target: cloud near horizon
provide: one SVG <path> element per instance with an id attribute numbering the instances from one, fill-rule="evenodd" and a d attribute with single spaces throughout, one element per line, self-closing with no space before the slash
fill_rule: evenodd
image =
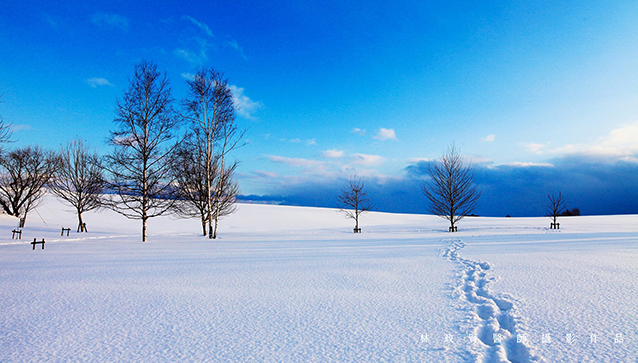
<path id="1" fill-rule="evenodd" d="M 550 143 L 528 143 L 524 145 L 527 150 L 536 154 L 545 154 L 557 157 L 585 156 L 595 158 L 605 158 L 611 160 L 621 158 L 634 158 L 638 152 L 638 121 L 633 123 L 624 125 L 611 130 L 608 134 L 600 137 L 594 142 L 587 144 L 568 144 L 560 147 L 550 148 Z"/>
<path id="2" fill-rule="evenodd" d="M 319 166 L 324 165 L 324 162 L 315 160 L 299 158 L 291 158 L 282 156 L 274 155 L 268 155 L 267 158 L 269 160 L 276 163 L 280 163 L 295 167 L 310 168 Z"/>
<path id="3" fill-rule="evenodd" d="M 475 181 L 482 193 L 476 214 L 486 216 L 545 216 L 548 194 L 560 192 L 565 196 L 567 207 L 571 209 L 577 207 L 586 215 L 615 214 L 638 214 L 638 162 L 620 159 L 603 161 L 597 158 L 579 157 L 562 157 L 547 163 L 513 163 L 502 165 L 475 164 L 473 168 L 475 172 Z M 404 175 L 400 177 L 386 178 L 373 172 L 365 174 L 367 181 L 366 185 L 380 211 L 404 213 L 428 213 L 428 206 L 421 189 L 422 183 L 428 180 L 427 161 L 416 160 L 406 167 Z M 274 198 L 283 204 L 325 207 L 335 207 L 333 198 L 347 180 L 349 173 L 343 172 L 332 178 L 299 179 L 295 184 L 288 183 L 283 187 L 274 182 L 271 192 L 259 198 Z M 298 161 L 288 162 L 306 166 L 306 162 Z"/>
<path id="4" fill-rule="evenodd" d="M 374 155 L 364 154 L 357 153 L 352 155 L 352 162 L 353 164 L 370 166 L 376 166 L 381 164 L 385 161 L 384 157 L 378 155 Z"/>

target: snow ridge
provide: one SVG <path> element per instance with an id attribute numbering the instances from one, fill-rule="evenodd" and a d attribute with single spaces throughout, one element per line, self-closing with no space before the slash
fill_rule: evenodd
<path id="1" fill-rule="evenodd" d="M 540 362 L 544 360 L 531 353 L 527 341 L 522 317 L 517 314 L 512 297 L 507 295 L 498 296 L 489 290 L 488 284 L 496 278 L 488 277 L 487 273 L 492 266 L 487 262 L 476 261 L 460 257 L 459 250 L 466 246 L 461 239 L 455 239 L 443 253 L 447 260 L 460 264 L 462 269 L 458 283 L 455 290 L 463 306 L 468 308 L 470 312 L 468 334 L 471 345 L 470 354 L 474 357 L 473 361 L 479 363 L 517 363 Z"/>

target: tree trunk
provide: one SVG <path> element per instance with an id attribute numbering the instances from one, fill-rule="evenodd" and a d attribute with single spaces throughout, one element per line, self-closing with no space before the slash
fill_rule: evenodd
<path id="1" fill-rule="evenodd" d="M 215 238 L 213 235 L 213 223 L 212 213 L 210 213 L 208 220 L 208 235 L 209 239 L 213 239 Z"/>
<path id="2" fill-rule="evenodd" d="M 81 213 L 82 212 L 78 211 L 78 220 L 79 222 L 77 232 L 85 232 L 85 230 L 82 218 Z"/>
<path id="3" fill-rule="evenodd" d="M 207 221 L 204 215 L 203 217 L 202 215 L 201 219 L 203 234 L 203 236 L 207 236 L 207 231 L 206 224 L 207 226 Z"/>
<path id="4" fill-rule="evenodd" d="M 142 222 L 142 242 L 147 242 L 147 217 L 143 217 Z"/>
<path id="5" fill-rule="evenodd" d="M 211 237 L 214 239 L 216 239 L 218 224 L 218 220 L 217 216 L 213 219 L 215 220 L 213 236 Z"/>

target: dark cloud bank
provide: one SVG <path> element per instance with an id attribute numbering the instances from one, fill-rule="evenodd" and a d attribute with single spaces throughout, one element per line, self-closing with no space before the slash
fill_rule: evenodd
<path id="1" fill-rule="evenodd" d="M 626 214 L 638 214 L 638 163 L 629 161 L 608 161 L 572 157 L 552 161 L 553 166 L 520 166 L 506 165 L 498 166 L 480 165 L 474 166 L 476 176 L 475 180 L 482 194 L 476 214 L 484 216 L 542 216 L 546 214 L 545 209 L 549 193 L 562 192 L 568 208 L 577 207 L 585 215 Z M 383 183 L 369 179 L 366 184 L 378 211 L 404 213 L 428 213 L 427 201 L 420 189 L 421 182 L 427 178 L 427 162 L 420 162 L 406 167 L 406 175 L 402 179 Z M 332 208 L 336 207 L 336 198 L 346 180 L 335 180 L 329 183 L 323 182 L 309 183 L 285 188 L 267 196 L 246 196 L 244 199 L 265 202 L 275 202 L 287 205 L 327 207 Z"/>

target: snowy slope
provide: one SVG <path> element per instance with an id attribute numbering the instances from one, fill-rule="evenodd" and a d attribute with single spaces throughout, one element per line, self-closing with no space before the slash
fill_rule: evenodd
<path id="1" fill-rule="evenodd" d="M 352 234 L 352 223 L 334 210 L 326 209 L 242 204 L 236 213 L 220 222 L 220 239 L 211 241 L 200 236 L 199 221 L 159 217 L 149 222 L 150 243 L 140 243 L 140 221 L 130 221 L 108 210 L 85 215 L 89 233 L 60 237 L 60 226 L 75 228 L 75 216 L 55 198 L 48 197 L 45 204 L 29 216 L 22 241 L 11 240 L 11 230 L 18 224 L 15 218 L 0 215 L 0 361 L 308 361 L 545 362 L 637 362 L 638 357 L 638 216 L 562 218 L 560 231 L 548 231 L 548 218 L 468 218 L 462 221 L 456 234 L 446 233 L 446 221 L 432 216 L 371 213 L 362 216 L 362 235 Z M 46 238 L 45 250 L 32 251 L 29 240 Z"/>

